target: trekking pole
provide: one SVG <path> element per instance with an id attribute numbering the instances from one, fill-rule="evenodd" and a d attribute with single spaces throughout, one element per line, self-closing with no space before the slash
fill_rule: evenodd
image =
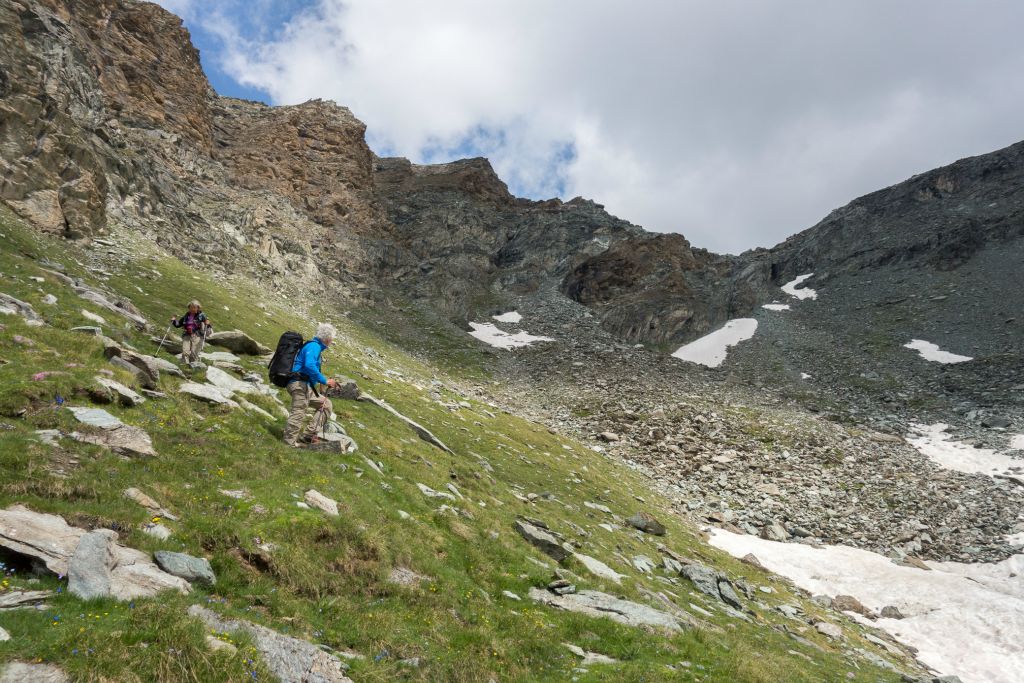
<path id="1" fill-rule="evenodd" d="M 170 332 L 173 326 L 173 323 L 170 323 L 157 349 L 156 354 L 158 355 Z"/>
<path id="2" fill-rule="evenodd" d="M 197 356 L 197 360 L 201 360 L 201 355 L 203 351 L 205 344 L 206 335 L 209 328 L 208 326 L 203 326 L 203 333 L 201 337 L 201 341 L 199 349 Z"/>

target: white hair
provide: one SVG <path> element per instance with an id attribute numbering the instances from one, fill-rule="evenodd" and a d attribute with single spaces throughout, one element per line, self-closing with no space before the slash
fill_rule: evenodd
<path id="1" fill-rule="evenodd" d="M 328 323 L 320 323 L 317 328 L 315 335 L 318 338 L 322 341 L 329 342 L 333 341 L 337 333 L 336 327 Z"/>

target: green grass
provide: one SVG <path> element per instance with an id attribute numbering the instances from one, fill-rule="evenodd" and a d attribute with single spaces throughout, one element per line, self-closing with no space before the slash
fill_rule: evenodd
<path id="1" fill-rule="evenodd" d="M 87 387 L 105 362 L 99 340 L 68 331 L 85 307 L 109 320 L 104 330 L 148 353 L 156 350 L 148 335 L 126 328 L 116 315 L 87 305 L 28 256 L 44 255 L 89 278 L 73 247 L 36 237 L 3 212 L 0 291 L 30 301 L 52 326 L 34 329 L 15 316 L 0 316 L 0 386 L 5 387 L 0 404 L 0 507 L 16 504 L 62 515 L 75 525 L 119 529 L 122 543 L 145 550 L 174 549 L 209 558 L 219 579 L 215 588 L 131 603 L 83 602 L 63 592 L 44 609 L 0 614 L 0 622 L 14 637 L 0 646 L 0 658 L 59 663 L 77 681 L 234 681 L 271 679 L 250 644 L 241 639 L 237 656 L 209 652 L 203 627 L 184 613 L 193 602 L 334 648 L 359 653 L 350 674 L 356 681 L 562 681 L 822 681 L 826 680 L 895 681 L 898 677 L 847 657 L 812 629 L 801 634 L 816 647 L 796 641 L 781 630 L 794 625 L 769 607 L 799 601 L 810 614 L 823 614 L 783 582 L 708 547 L 634 472 L 544 428 L 470 399 L 471 407 L 452 410 L 429 397 L 435 387 L 447 403 L 467 399 L 456 388 L 460 380 L 407 354 L 323 303 L 316 314 L 336 321 L 342 332 L 327 361 L 329 372 L 354 377 L 362 387 L 433 430 L 456 454 L 430 447 L 387 413 L 362 402 L 334 401 L 339 418 L 361 447 L 358 454 L 339 456 L 289 449 L 280 442 L 283 420 L 206 406 L 174 392 L 178 379 L 161 379 L 169 397 L 133 408 L 103 407 L 149 432 L 159 457 L 135 461 L 64 438 L 55 449 L 33 439 L 36 428 L 75 429 L 71 415 L 57 404 L 91 405 Z M 669 591 L 684 611 L 693 603 L 715 611 L 707 628 L 668 635 L 540 607 L 524 599 L 529 589 L 550 582 L 555 563 L 526 544 L 511 528 L 517 514 L 539 518 L 630 578 L 620 587 L 591 578 L 578 566 L 578 584 L 646 602 L 642 591 Z M 197 296 L 219 329 L 240 328 L 271 347 L 284 328 L 310 332 L 312 322 L 297 309 L 270 303 L 271 317 L 258 304 L 267 300 L 257 286 L 224 285 L 156 253 L 113 275 L 106 285 L 129 297 L 158 326 Z M 745 622 L 727 616 L 683 581 L 673 586 L 631 570 L 618 556 L 660 558 L 657 543 L 774 590 Z M 653 512 L 670 530 L 664 539 L 598 525 L 613 520 L 582 505 L 583 501 L 601 502 L 623 517 L 642 509 Z M 130 486 L 141 488 L 182 518 L 177 522 L 162 520 L 175 534 L 163 543 L 140 531 L 149 513 L 121 495 Z M 564 641 L 623 660 L 581 674 Z M 439 512 L 440 503 L 422 496 L 417 481 L 440 491 L 453 482 L 466 498 L 453 504 L 465 513 Z M 340 502 L 338 519 L 295 506 L 310 487 Z M 30 578 L 22 567 L 7 576 L 7 588 L 64 588 L 56 577 Z M 427 578 L 417 586 L 396 586 L 385 580 L 394 567 L 409 568 Z M 858 635 L 859 627 L 848 624 L 851 644 L 878 651 Z M 220 489 L 245 489 L 245 501 L 224 496 Z M 371 470 L 363 456 L 382 462 L 384 477 Z M 56 307 L 40 303 L 46 292 L 59 298 Z M 16 344 L 14 334 L 33 339 L 34 347 Z M 501 596 L 504 589 L 524 597 L 520 603 Z M 534 503 L 523 503 L 516 495 L 540 494 Z M 478 380 L 484 362 L 466 372 Z M 264 371 L 256 360 L 245 360 L 248 369 Z M 31 379 L 42 371 L 68 373 Z M 419 656 L 418 668 L 401 662 Z"/>

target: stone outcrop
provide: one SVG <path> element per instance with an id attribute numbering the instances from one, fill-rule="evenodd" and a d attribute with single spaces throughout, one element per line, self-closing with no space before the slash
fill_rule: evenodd
<path id="1" fill-rule="evenodd" d="M 69 576 L 69 591 L 85 599 L 108 596 L 121 600 L 152 596 L 164 590 L 176 590 L 185 594 L 190 590 L 187 582 L 160 570 L 147 553 L 118 545 L 116 532 L 109 530 L 86 531 L 69 525 L 60 516 L 33 512 L 19 504 L 0 511 L 0 546 L 12 552 L 34 559 L 52 573 Z"/>
<path id="2" fill-rule="evenodd" d="M 242 632 L 249 635 L 267 667 L 282 683 L 351 683 L 351 679 L 344 674 L 345 667 L 337 657 L 306 641 L 283 635 L 266 627 L 242 620 L 227 619 L 204 607 L 193 605 L 188 609 L 188 614 L 202 621 L 206 627 L 221 632 Z"/>
<path id="3" fill-rule="evenodd" d="M 539 588 L 530 588 L 529 598 L 552 607 L 596 617 L 609 619 L 630 626 L 648 626 L 674 631 L 682 630 L 685 625 L 673 615 L 649 606 L 615 597 L 598 591 L 587 590 L 565 595 L 557 595 Z"/>

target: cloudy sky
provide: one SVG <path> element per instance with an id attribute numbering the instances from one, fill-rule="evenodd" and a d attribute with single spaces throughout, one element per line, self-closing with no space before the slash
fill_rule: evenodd
<path id="1" fill-rule="evenodd" d="M 220 93 L 285 105 L 323 97 L 347 106 L 368 125 L 369 144 L 380 155 L 402 155 L 418 162 L 439 162 L 467 156 L 487 155 L 515 194 L 536 198 L 585 196 L 605 205 L 611 213 L 657 232 L 682 232 L 697 246 L 730 252 L 774 244 L 812 224 L 853 198 L 962 157 L 987 152 L 1024 139 L 1024 2 L 928 0 L 514 0 L 159 0 L 186 20 L 213 83 Z"/>

